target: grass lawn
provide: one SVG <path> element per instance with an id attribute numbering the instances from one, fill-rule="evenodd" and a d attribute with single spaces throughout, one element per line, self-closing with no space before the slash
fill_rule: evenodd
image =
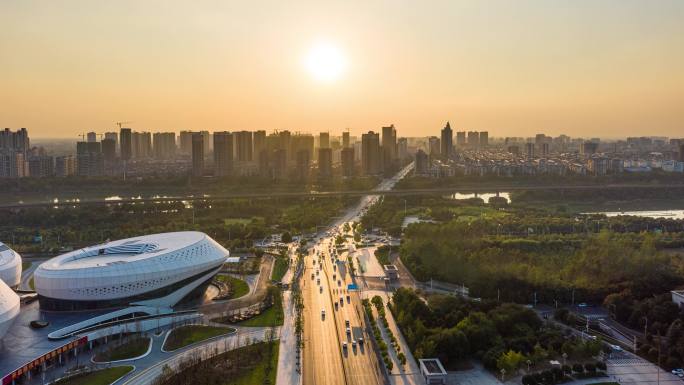
<path id="1" fill-rule="evenodd" d="M 278 295 L 273 305 L 257 316 L 239 323 L 238 325 L 242 326 L 253 327 L 262 327 L 279 326 L 283 325 L 284 317 L 282 302 L 282 295 Z"/>
<path id="2" fill-rule="evenodd" d="M 99 362 L 115 361 L 120 360 L 134 358 L 142 355 L 147 352 L 151 339 L 148 337 L 135 336 L 124 340 L 123 344 L 118 344 L 118 341 L 114 341 L 104 348 L 107 349 L 95 355 L 94 361 Z"/>
<path id="3" fill-rule="evenodd" d="M 275 281 L 281 281 L 286 272 L 288 268 L 288 262 L 286 258 L 279 257 L 275 259 L 275 262 L 271 276 L 271 279 Z"/>
<path id="4" fill-rule="evenodd" d="M 260 362 L 249 371 L 238 375 L 237 377 L 226 382 L 225 385 L 251 385 L 274 384 L 276 383 L 276 379 L 278 363 L 279 345 L 278 340 L 272 343 L 271 349 L 273 349 L 273 353 L 270 364 L 271 369 L 267 376 L 266 372 L 267 364 L 266 360 Z"/>
<path id="5" fill-rule="evenodd" d="M 235 331 L 235 329 L 228 327 L 218 327 L 202 325 L 188 325 L 173 329 L 167 338 L 163 348 L 168 351 L 175 350 L 200 341 Z"/>
<path id="6" fill-rule="evenodd" d="M 248 284 L 244 281 L 225 274 L 220 274 L 222 275 L 217 275 L 217 280 L 222 281 L 227 283 L 231 286 L 232 290 L 231 294 L 229 298 L 230 299 L 238 298 L 243 296 L 249 293 L 249 288 Z"/>
<path id="7" fill-rule="evenodd" d="M 34 277 L 32 276 L 29 281 L 29 286 L 31 290 L 35 290 L 35 286 Z"/>
<path id="8" fill-rule="evenodd" d="M 22 262 L 22 271 L 24 271 L 28 269 L 32 266 L 33 262 Z"/>
<path id="9" fill-rule="evenodd" d="M 61 380 L 55 383 L 55 385 L 108 385 L 127 374 L 128 373 L 133 370 L 133 366 L 118 366 L 95 371 L 87 374 L 80 375 L 67 379 Z"/>

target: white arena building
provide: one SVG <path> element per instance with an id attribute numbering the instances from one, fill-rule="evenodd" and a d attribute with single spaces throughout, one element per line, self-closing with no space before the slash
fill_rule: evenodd
<path id="1" fill-rule="evenodd" d="M 2 339 L 12 324 L 19 313 L 20 307 L 20 297 L 8 286 L 4 282 L 0 280 L 0 339 Z"/>
<path id="2" fill-rule="evenodd" d="M 21 257 L 17 253 L 1 242 L 0 243 L 0 339 L 2 339 L 7 331 L 10 327 L 19 313 L 20 305 L 20 298 L 11 288 L 17 287 L 20 283 L 22 266 Z"/>
<path id="3" fill-rule="evenodd" d="M 81 310 L 122 307 L 130 305 L 142 305 L 160 307 L 172 307 L 194 290 L 210 280 L 219 270 L 229 255 L 228 251 L 204 233 L 198 232 L 175 232 L 149 235 L 114 241 L 77 250 L 57 256 L 41 264 L 34 273 L 34 281 L 41 308 L 48 310 Z"/>
<path id="4" fill-rule="evenodd" d="M 0 281 L 4 281 L 9 287 L 14 288 L 18 287 L 21 279 L 22 261 L 20 255 L 1 242 L 0 243 Z"/>

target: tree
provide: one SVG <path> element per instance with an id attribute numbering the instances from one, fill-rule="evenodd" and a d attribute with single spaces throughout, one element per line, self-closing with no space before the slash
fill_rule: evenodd
<path id="1" fill-rule="evenodd" d="M 291 234 L 289 231 L 285 231 L 282 235 L 281 237 L 281 241 L 284 243 L 288 243 L 292 242 L 292 238 L 293 239 Z"/>
<path id="2" fill-rule="evenodd" d="M 519 366 L 523 362 L 525 358 L 521 353 L 510 350 L 507 352 L 502 354 L 497 361 L 497 367 L 499 370 L 504 369 L 508 373 L 513 373 Z"/>

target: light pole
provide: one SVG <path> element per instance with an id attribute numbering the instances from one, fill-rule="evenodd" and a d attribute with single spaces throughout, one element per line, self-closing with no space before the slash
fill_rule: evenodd
<path id="1" fill-rule="evenodd" d="M 500 371 L 501 373 L 501 381 L 504 382 L 504 378 L 506 371 L 503 367 Z"/>

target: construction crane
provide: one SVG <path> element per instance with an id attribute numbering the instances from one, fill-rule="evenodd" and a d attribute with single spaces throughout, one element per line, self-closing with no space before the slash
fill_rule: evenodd
<path id="1" fill-rule="evenodd" d="M 121 129 L 123 124 L 129 124 L 134 122 L 127 121 L 125 122 L 117 122 L 114 124 L 118 125 L 119 129 L 120 131 Z"/>

